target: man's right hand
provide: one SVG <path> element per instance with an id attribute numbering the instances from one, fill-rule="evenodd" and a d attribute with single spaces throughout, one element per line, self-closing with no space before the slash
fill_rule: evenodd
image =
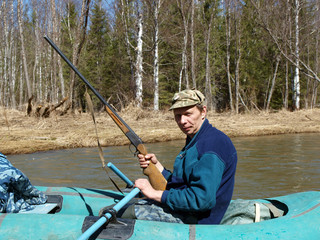
<path id="1" fill-rule="evenodd" d="M 149 166 L 150 161 L 157 167 L 160 172 L 162 172 L 164 168 L 161 163 L 157 160 L 157 158 L 154 153 L 150 153 L 145 155 L 141 154 L 138 154 L 139 162 L 141 168 L 145 168 Z"/>

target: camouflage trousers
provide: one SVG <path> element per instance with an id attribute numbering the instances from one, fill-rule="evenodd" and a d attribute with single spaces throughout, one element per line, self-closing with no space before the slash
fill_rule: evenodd
<path id="1" fill-rule="evenodd" d="M 178 223 L 193 224 L 197 223 L 197 219 L 195 215 L 190 214 L 186 213 L 177 213 L 173 211 L 163 204 L 159 203 L 155 201 L 146 199 L 146 200 L 142 199 L 133 203 L 127 204 L 121 212 L 121 218 L 133 218 L 141 220 L 157 221 L 174 223 Z"/>

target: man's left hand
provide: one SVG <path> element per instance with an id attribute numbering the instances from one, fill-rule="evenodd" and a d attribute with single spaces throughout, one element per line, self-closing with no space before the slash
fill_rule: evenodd
<path id="1" fill-rule="evenodd" d="M 135 187 L 139 188 L 141 192 L 142 192 L 144 196 L 148 198 L 156 201 L 161 202 L 161 198 L 163 191 L 156 190 L 151 186 L 150 182 L 146 179 L 140 178 L 142 179 L 136 179 L 134 188 Z"/>

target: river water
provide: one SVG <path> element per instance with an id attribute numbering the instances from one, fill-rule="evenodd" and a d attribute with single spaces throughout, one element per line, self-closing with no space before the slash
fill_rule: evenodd
<path id="1" fill-rule="evenodd" d="M 233 199 L 244 198 L 260 198 L 276 196 L 305 191 L 320 190 L 320 157 L 319 150 L 320 134 L 295 134 L 293 135 L 282 135 L 251 137 L 238 137 L 232 139 L 238 153 L 238 162 L 234 194 Z M 33 185 L 44 186 L 68 186 L 90 188 L 115 189 L 104 170 L 103 171 L 97 148 L 83 148 L 81 149 L 74 149 L 40 152 L 31 154 L 11 155 L 7 157 L 14 166 L 18 168 L 28 176 Z M 136 159 L 128 146 L 104 147 L 103 150 L 106 163 L 111 162 L 132 180 L 143 176 Z M 157 154 L 158 158 L 166 168 L 172 169 L 174 158 L 183 146 L 184 141 L 173 141 L 164 143 L 146 144 L 148 151 Z M 109 176 L 121 187 L 125 187 L 124 183 L 109 169 Z"/>

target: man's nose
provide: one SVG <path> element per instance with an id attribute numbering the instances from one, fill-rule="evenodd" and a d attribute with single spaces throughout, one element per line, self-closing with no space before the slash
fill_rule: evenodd
<path id="1" fill-rule="evenodd" d="M 187 117 L 184 115 L 182 115 L 180 119 L 180 122 L 183 124 L 187 122 Z"/>

